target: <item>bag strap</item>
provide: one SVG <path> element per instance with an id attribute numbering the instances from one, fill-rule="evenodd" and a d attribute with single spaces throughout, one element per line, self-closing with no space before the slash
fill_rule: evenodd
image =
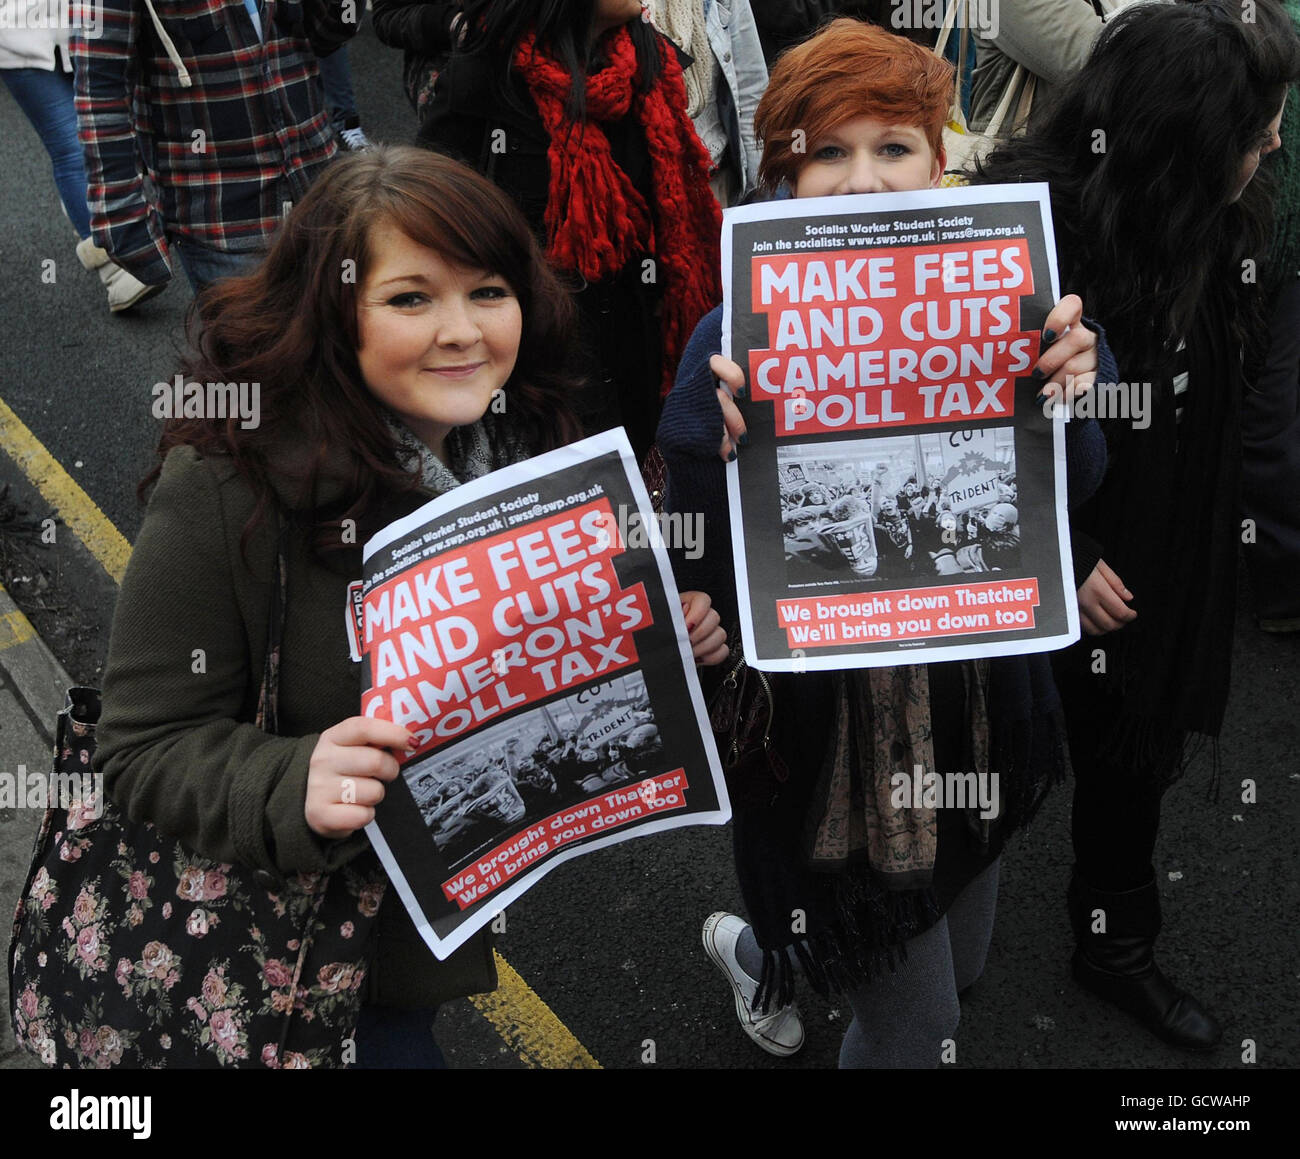
<path id="1" fill-rule="evenodd" d="M 1021 105 L 1018 111 L 1023 118 L 1028 116 L 1028 103 L 1032 103 L 1033 89 L 1036 84 L 1036 76 L 1028 72 L 1024 65 L 1017 63 L 995 110 L 983 132 L 988 138 L 997 138 L 1011 108 L 1013 96 L 1016 92 L 1018 84 L 1028 75 L 1028 80 L 1021 91 Z"/>
<path id="2" fill-rule="evenodd" d="M 1011 127 L 1012 132 L 1023 132 L 1027 124 L 1036 94 L 1037 75 L 1029 73 L 1018 104 L 1015 117 Z"/>
<path id="3" fill-rule="evenodd" d="M 962 34 L 959 47 L 959 57 L 955 70 L 954 89 L 949 112 L 949 121 L 964 128 L 966 123 L 961 101 L 962 80 L 968 41 L 967 21 L 963 21 Z M 953 27 L 957 11 L 965 5 L 966 0 L 950 0 L 933 51 L 941 59 L 945 59 L 946 44 Z"/>
<path id="4" fill-rule="evenodd" d="M 957 11 L 965 6 L 966 0 L 950 0 L 933 49 L 936 55 L 943 58 L 947 42 L 953 28 Z"/>
<path id="5" fill-rule="evenodd" d="M 269 602 L 267 644 L 257 710 L 256 724 L 262 731 L 278 735 L 278 682 L 280 653 L 287 602 L 287 566 L 285 556 L 285 530 L 276 511 L 274 515 L 276 555 Z"/>

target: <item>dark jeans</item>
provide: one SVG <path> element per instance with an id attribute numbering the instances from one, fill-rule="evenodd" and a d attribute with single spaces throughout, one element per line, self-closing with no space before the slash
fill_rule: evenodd
<path id="1" fill-rule="evenodd" d="M 406 1010 L 368 1005 L 362 1005 L 356 1033 L 356 1054 L 355 1069 L 447 1069 L 446 1061 L 433 1036 L 433 1027 L 438 1008 Z"/>
<path id="2" fill-rule="evenodd" d="M 342 129 L 346 120 L 357 115 L 356 102 L 353 88 L 348 49 L 346 44 L 329 55 L 318 59 L 319 72 L 326 108 L 336 129 Z"/>

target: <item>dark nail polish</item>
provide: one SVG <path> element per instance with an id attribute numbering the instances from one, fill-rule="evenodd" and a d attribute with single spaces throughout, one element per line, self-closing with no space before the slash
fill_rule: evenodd
<path id="1" fill-rule="evenodd" d="M 1043 391 L 1038 394 L 1035 399 L 1035 404 L 1041 406 L 1048 398 L 1046 391 Z"/>
<path id="2" fill-rule="evenodd" d="M 1049 345 L 1055 341 L 1058 336 L 1055 330 L 1049 328 L 1044 330 L 1042 334 L 1043 345 Z"/>
<path id="3" fill-rule="evenodd" d="M 736 450 L 732 449 L 727 457 L 727 461 L 731 462 L 736 460 L 737 456 Z"/>
<path id="4" fill-rule="evenodd" d="M 747 432 L 739 435 L 737 442 L 738 446 L 747 446 L 749 442 L 749 437 Z"/>
<path id="5" fill-rule="evenodd" d="M 1046 377 L 1045 373 L 1040 368 L 1036 367 L 1031 371 L 1031 377 L 1036 381 L 1043 381 Z"/>
<path id="6" fill-rule="evenodd" d="M 734 396 L 737 401 L 745 401 L 748 397 L 748 388 L 743 386 L 738 388 Z"/>

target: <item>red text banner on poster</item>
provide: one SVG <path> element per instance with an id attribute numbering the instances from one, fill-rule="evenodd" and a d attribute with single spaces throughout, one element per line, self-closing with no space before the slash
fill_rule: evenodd
<path id="1" fill-rule="evenodd" d="M 881 640 L 902 640 L 949 637 L 987 632 L 1034 628 L 1039 596 L 1038 579 L 1017 579 L 848 595 L 807 597 L 777 601 L 778 617 L 790 647 L 824 647 Z"/>
<path id="2" fill-rule="evenodd" d="M 612 560 L 623 551 L 609 501 L 601 498 L 509 532 L 482 539 L 416 564 L 365 594 L 362 611 L 363 644 L 370 657 L 372 685 L 362 696 L 362 714 L 394 720 L 418 736 L 416 754 L 431 751 L 502 712 L 634 665 L 638 660 L 633 634 L 652 623 L 644 585 L 621 588 Z"/>
<path id="3" fill-rule="evenodd" d="M 574 804 L 530 825 L 478 858 L 458 875 L 442 883 L 443 893 L 463 910 L 508 883 L 535 860 L 574 841 L 611 830 L 646 817 L 683 808 L 689 783 L 683 768 L 666 774 L 628 785 Z"/>
<path id="4" fill-rule="evenodd" d="M 1039 334 L 1018 330 L 1019 299 L 1035 292 L 1028 243 L 1024 238 L 912 247 L 868 255 L 846 249 L 795 255 L 762 255 L 751 258 L 751 310 L 768 319 L 768 348 L 749 351 L 749 378 L 755 399 L 775 402 L 777 435 L 808 434 L 1012 416 L 1015 377 L 1029 369 L 1038 350 Z"/>

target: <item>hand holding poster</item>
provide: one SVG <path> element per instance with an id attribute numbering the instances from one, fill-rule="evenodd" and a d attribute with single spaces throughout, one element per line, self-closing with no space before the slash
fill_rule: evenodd
<path id="1" fill-rule="evenodd" d="M 868 212 L 857 196 L 774 202 L 726 211 L 724 227 L 724 343 L 746 373 L 751 395 L 743 410 L 750 446 L 729 468 L 728 481 L 745 656 L 755 667 L 772 670 L 828 669 L 948 660 L 1056 649 L 1078 638 L 1065 510 L 1064 423 L 1044 417 L 1031 370 L 1041 350 L 1041 327 L 1057 297 L 1054 245 L 1045 185 L 928 190 L 872 196 Z"/>
<path id="2" fill-rule="evenodd" d="M 446 956 L 562 861 L 608 844 L 682 825 L 726 822 L 730 813 L 671 573 L 627 439 L 621 431 L 602 434 L 467 483 L 387 528 L 368 543 L 356 627 L 363 670 L 362 713 L 401 723 L 418 738 L 367 831 L 422 935 L 439 958 Z"/>

